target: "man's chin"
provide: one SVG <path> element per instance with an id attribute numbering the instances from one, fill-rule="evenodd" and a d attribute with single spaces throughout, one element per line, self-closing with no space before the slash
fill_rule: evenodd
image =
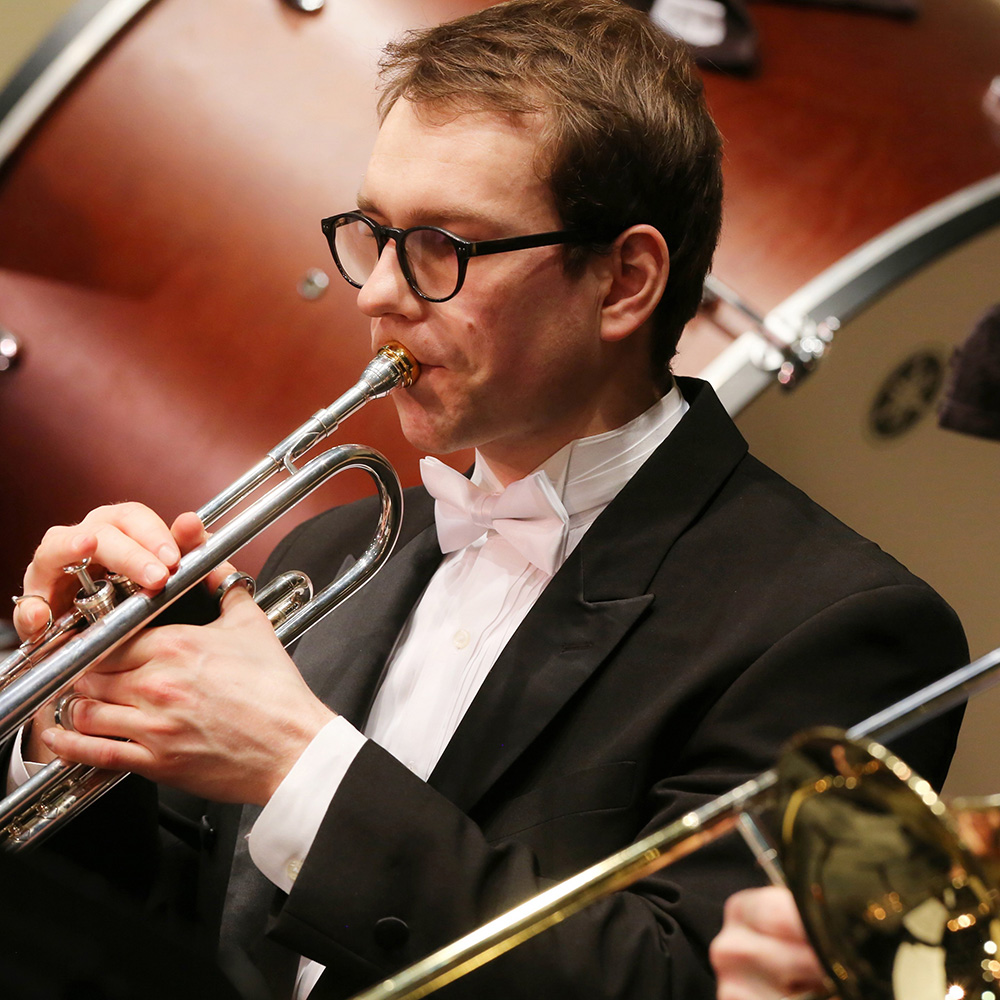
<path id="1" fill-rule="evenodd" d="M 398 392 L 393 396 L 402 433 L 405 438 L 412 447 L 425 454 L 444 455 L 450 454 L 469 446 L 463 441 L 458 440 L 452 421 L 445 420 L 442 412 L 433 413 L 417 403 L 412 397 Z"/>
<path id="2" fill-rule="evenodd" d="M 471 449 L 475 446 L 454 442 L 447 438 L 439 435 L 420 433 L 409 434 L 404 429 L 404 436 L 410 445 L 421 454 L 442 457 L 454 454 L 467 449 Z"/>
<path id="3" fill-rule="evenodd" d="M 462 449 L 462 445 L 454 442 L 451 436 L 425 420 L 409 418 L 400 412 L 400 426 L 404 437 L 413 448 L 423 454 L 440 456 L 449 454 Z"/>

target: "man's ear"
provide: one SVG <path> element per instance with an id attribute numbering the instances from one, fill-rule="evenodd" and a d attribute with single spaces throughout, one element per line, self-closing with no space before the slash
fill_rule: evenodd
<path id="1" fill-rule="evenodd" d="M 609 285 L 601 309 L 602 318 L 601 335 L 605 341 L 619 341 L 630 335 L 648 320 L 664 292 L 669 271 L 669 252 L 662 234 L 652 226 L 643 224 L 631 226 L 618 236 L 607 259 Z"/>

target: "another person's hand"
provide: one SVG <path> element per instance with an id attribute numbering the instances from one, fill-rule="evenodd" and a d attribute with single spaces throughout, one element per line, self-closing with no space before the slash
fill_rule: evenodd
<path id="1" fill-rule="evenodd" d="M 723 928 L 710 947 L 710 956 L 718 981 L 717 1000 L 777 1000 L 805 993 L 827 994 L 829 990 L 823 971 L 808 941 L 792 896 L 785 888 L 768 887 L 737 892 L 726 902 Z"/>

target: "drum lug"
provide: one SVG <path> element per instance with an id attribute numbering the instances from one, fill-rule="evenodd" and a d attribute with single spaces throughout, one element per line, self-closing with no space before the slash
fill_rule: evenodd
<path id="1" fill-rule="evenodd" d="M 984 112 L 991 121 L 996 125 L 1000 125 L 1000 75 L 993 78 L 983 98 L 982 105 Z"/>
<path id="2" fill-rule="evenodd" d="M 21 347 L 19 339 L 11 332 L 0 326 L 0 371 L 5 371 L 15 366 L 19 360 Z"/>
<path id="3" fill-rule="evenodd" d="M 831 316 L 817 323 L 808 315 L 796 317 L 792 320 L 772 314 L 763 317 L 734 290 L 711 274 L 706 277 L 703 292 L 703 305 L 711 311 L 720 300 L 753 322 L 753 333 L 761 339 L 763 353 L 758 365 L 761 369 L 775 374 L 778 381 L 784 388 L 791 389 L 815 369 L 826 353 L 840 324 L 839 318 Z"/>
<path id="4" fill-rule="evenodd" d="M 299 283 L 298 288 L 299 296 L 308 301 L 314 301 L 322 297 L 329 287 L 329 278 L 326 272 L 316 267 L 308 269 Z"/>
<path id="5" fill-rule="evenodd" d="M 814 371 L 827 352 L 840 325 L 839 318 L 832 316 L 816 323 L 811 317 L 805 316 L 800 319 L 796 329 L 789 331 L 793 334 L 788 340 L 787 345 L 780 348 L 784 359 L 775 373 L 779 384 L 790 391 L 807 375 Z"/>

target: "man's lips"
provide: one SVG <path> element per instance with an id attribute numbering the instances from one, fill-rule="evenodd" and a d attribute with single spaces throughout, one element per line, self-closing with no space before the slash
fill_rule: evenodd
<path id="1" fill-rule="evenodd" d="M 375 342 L 373 350 L 376 353 L 385 347 L 391 344 L 397 344 L 403 347 L 413 358 L 421 368 L 430 368 L 443 367 L 440 363 L 441 358 L 427 357 L 404 340 L 397 337 L 388 337 L 384 340 Z"/>
<path id="2" fill-rule="evenodd" d="M 422 387 L 429 386 L 435 382 L 437 377 L 437 373 L 443 370 L 443 367 L 438 365 L 429 363 L 415 357 L 419 368 L 419 376 L 408 386 L 400 390 L 407 394 L 416 393 L 419 395 Z"/>
<path id="3" fill-rule="evenodd" d="M 425 359 L 414 354 L 414 357 L 420 367 L 421 373 L 429 372 L 437 370 L 441 370 L 444 366 L 440 364 L 437 360 L 431 359 Z"/>

